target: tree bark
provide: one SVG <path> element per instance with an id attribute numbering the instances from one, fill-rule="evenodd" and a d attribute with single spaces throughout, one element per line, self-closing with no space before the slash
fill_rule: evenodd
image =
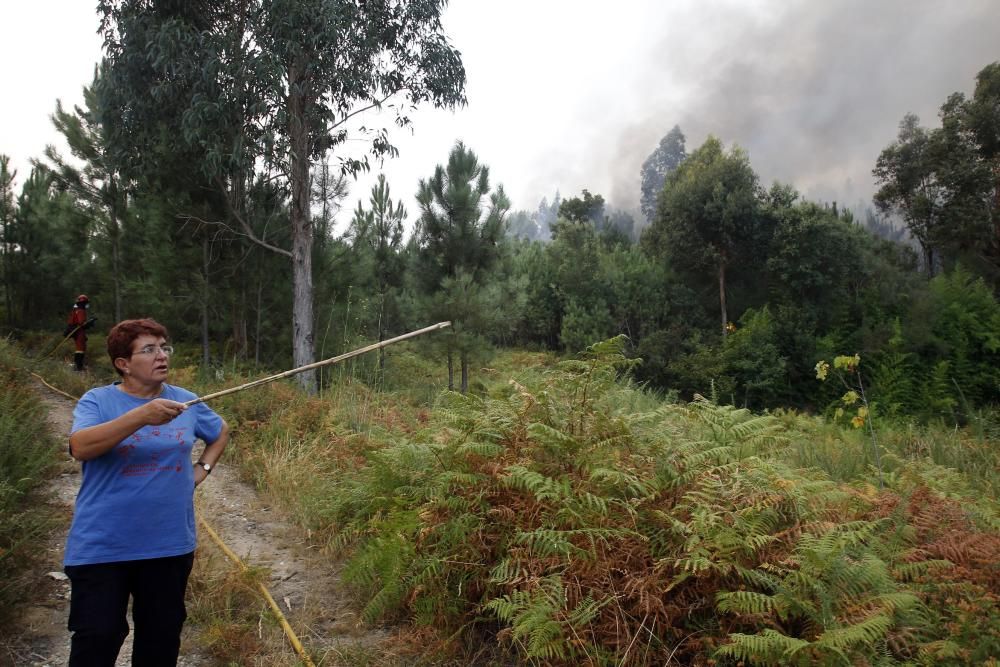
<path id="1" fill-rule="evenodd" d="M 119 200 L 118 184 L 113 175 L 109 180 L 110 200 L 109 223 L 109 234 L 111 242 L 113 295 L 114 319 L 116 323 L 122 321 L 122 308 L 120 254 L 120 237 L 119 210 L 118 206 Z"/>
<path id="2" fill-rule="evenodd" d="M 260 343 L 262 319 L 262 304 L 263 280 L 258 272 L 258 282 L 256 300 L 255 342 L 254 363 L 256 367 L 260 362 Z M 259 269 L 259 261 L 258 263 L 258 271 Z"/>
<path id="3" fill-rule="evenodd" d="M 309 102 L 307 89 L 308 83 L 303 62 L 296 60 L 289 68 L 288 118 L 291 156 L 290 182 L 291 192 L 290 219 L 292 234 L 293 312 L 293 360 L 296 368 L 314 362 L 312 257 L 313 234 L 310 213 L 310 196 L 309 133 L 307 107 Z M 316 394 L 316 377 L 314 371 L 308 371 L 299 375 L 297 379 L 301 388 L 309 394 Z"/>
<path id="4" fill-rule="evenodd" d="M 379 300 L 379 311 L 377 325 L 377 334 L 378 342 L 383 342 L 385 332 L 384 321 L 385 291 L 380 289 Z M 385 348 L 380 348 L 378 365 L 380 378 L 384 377 L 385 367 Z"/>
<path id="5" fill-rule="evenodd" d="M 922 244 L 923 255 L 928 278 L 932 278 L 935 276 L 934 255 L 933 247 L 929 244 Z"/>
<path id="6" fill-rule="evenodd" d="M 460 390 L 463 395 L 467 394 L 468 390 L 468 366 L 469 364 L 467 354 L 464 350 L 460 353 L 461 375 L 461 388 Z"/>
<path id="7" fill-rule="evenodd" d="M 0 245 L 0 261 L 2 261 L 3 267 L 4 294 L 5 300 L 5 315 L 8 326 L 12 326 L 14 321 L 14 307 L 12 293 L 13 293 L 10 266 L 11 257 L 9 237 L 10 222 L 8 218 L 12 217 L 12 211 L 8 211 L 6 205 L 3 212 L 2 227 L 2 245 Z M 0 195 L 4 195 L 1 191 Z"/>
<path id="8" fill-rule="evenodd" d="M 447 354 L 448 376 L 448 390 L 453 392 L 454 388 L 453 377 L 454 375 L 453 360 L 453 354 L 451 349 L 449 349 Z"/>
<path id="9" fill-rule="evenodd" d="M 209 311 L 208 307 L 209 299 L 209 242 L 207 236 L 203 238 L 203 291 L 201 307 L 201 331 L 202 353 L 202 365 L 204 369 L 208 369 L 210 361 L 210 357 L 209 322 L 208 323 Z"/>
<path id="10" fill-rule="evenodd" d="M 724 261 L 720 261 L 719 266 L 719 292 L 721 316 L 722 337 L 725 338 L 728 332 L 727 330 L 728 320 L 726 299 L 725 278 L 726 265 Z"/>

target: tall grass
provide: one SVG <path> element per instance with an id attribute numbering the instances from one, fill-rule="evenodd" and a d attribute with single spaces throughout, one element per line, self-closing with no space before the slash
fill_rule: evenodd
<path id="1" fill-rule="evenodd" d="M 31 388 L 32 383 L 26 373 L 16 368 L 17 357 L 7 340 L 0 339 L 0 617 L 14 613 L 16 601 L 22 600 L 30 582 L 25 570 L 36 557 L 48 532 L 60 518 L 53 516 L 38 493 L 56 463 L 57 443 L 47 430 L 44 406 Z"/>

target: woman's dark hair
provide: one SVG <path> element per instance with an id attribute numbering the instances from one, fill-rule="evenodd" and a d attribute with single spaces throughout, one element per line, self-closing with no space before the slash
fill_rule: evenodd
<path id="1" fill-rule="evenodd" d="M 120 376 L 124 373 L 114 365 L 115 358 L 130 358 L 132 354 L 131 345 L 140 336 L 146 334 L 158 337 L 168 338 L 168 333 L 165 327 L 151 318 L 125 320 L 115 325 L 110 331 L 107 338 L 107 348 L 112 364 Z"/>

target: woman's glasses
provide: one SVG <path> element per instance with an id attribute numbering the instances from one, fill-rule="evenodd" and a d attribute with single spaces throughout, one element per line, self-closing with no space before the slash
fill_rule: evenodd
<path id="1" fill-rule="evenodd" d="M 172 345 L 155 345 L 149 344 L 132 353 L 135 355 L 154 355 L 158 352 L 162 352 L 166 356 L 170 356 L 175 351 Z"/>

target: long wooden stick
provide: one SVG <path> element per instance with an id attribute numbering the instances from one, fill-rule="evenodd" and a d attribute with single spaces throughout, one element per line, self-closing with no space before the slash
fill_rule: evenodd
<path id="1" fill-rule="evenodd" d="M 445 321 L 377 343 L 347 353 L 321 361 L 306 365 L 254 381 L 232 388 L 213 393 L 185 402 L 185 407 L 248 389 L 298 374 L 302 372 L 337 363 L 398 342 L 451 326 L 451 321 Z"/>

